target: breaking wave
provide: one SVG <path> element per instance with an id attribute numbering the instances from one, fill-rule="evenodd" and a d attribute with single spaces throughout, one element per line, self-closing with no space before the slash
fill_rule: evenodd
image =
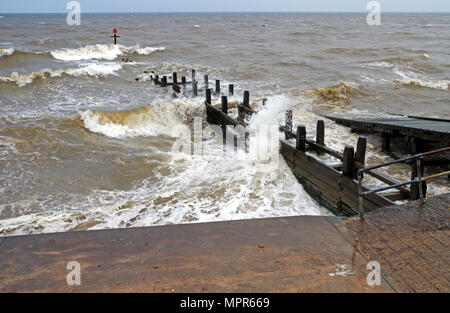
<path id="1" fill-rule="evenodd" d="M 197 101 L 193 100 L 181 99 L 179 100 L 174 100 L 168 103 L 164 101 L 156 102 L 144 107 L 130 110 L 118 111 L 108 111 L 88 110 L 79 113 L 79 117 L 89 131 L 114 138 L 166 135 L 171 136 L 174 126 L 184 124 L 190 124 L 193 120 L 195 116 L 204 116 L 204 104 L 199 100 Z"/>
<path id="2" fill-rule="evenodd" d="M 97 59 L 113 60 L 122 55 L 127 54 L 131 54 L 136 53 L 142 55 L 149 55 L 154 52 L 159 51 L 164 51 L 166 47 L 142 47 L 138 45 L 128 47 L 120 45 L 112 45 L 99 44 L 95 45 L 90 45 L 83 47 L 75 49 L 70 49 L 54 50 L 49 53 L 56 59 L 66 61 L 75 61 Z"/>
<path id="3" fill-rule="evenodd" d="M 424 87 L 428 88 L 437 89 L 447 90 L 450 83 L 450 80 L 444 80 L 426 81 L 418 79 L 404 79 L 402 80 L 396 80 L 395 82 L 405 85 L 413 86 L 418 87 Z"/>
<path id="4" fill-rule="evenodd" d="M 76 77 L 84 76 L 95 77 L 105 77 L 109 75 L 113 75 L 114 73 L 122 68 L 122 66 L 118 64 L 89 64 L 81 68 L 58 69 L 55 70 L 45 69 L 36 72 L 28 73 L 20 73 L 14 72 L 8 76 L 0 76 L 0 82 L 9 83 L 16 83 L 19 87 L 23 87 L 28 85 L 32 83 L 38 79 L 47 79 L 51 78 L 60 77 L 64 74 Z"/>
<path id="5" fill-rule="evenodd" d="M 327 102 L 338 104 L 351 104 L 351 95 L 354 94 L 358 86 L 358 85 L 354 83 L 344 82 L 340 83 L 340 84 L 322 88 L 315 88 L 310 91 L 305 92 L 306 95 L 314 95 Z"/>
<path id="6" fill-rule="evenodd" d="M 0 48 L 0 57 L 9 56 L 13 55 L 15 51 L 15 49 L 11 48 Z"/>

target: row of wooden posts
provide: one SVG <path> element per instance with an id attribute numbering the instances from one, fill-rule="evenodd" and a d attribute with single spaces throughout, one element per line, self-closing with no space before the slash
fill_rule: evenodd
<path id="1" fill-rule="evenodd" d="M 197 79 L 196 78 L 196 71 L 192 69 L 192 76 L 191 81 L 187 81 L 186 75 L 181 77 L 181 82 L 178 81 L 178 73 L 174 72 L 171 77 L 166 76 L 159 77 L 159 75 L 155 75 L 153 79 L 155 85 L 159 85 L 163 87 L 172 86 L 174 91 L 177 93 L 181 93 L 181 88 L 186 86 L 188 84 L 192 84 L 192 94 L 194 97 L 198 96 L 198 92 L 199 88 Z M 215 80 L 215 94 L 221 94 L 221 80 Z M 204 79 L 204 86 L 205 90 L 209 90 L 209 76 L 205 74 Z M 229 84 L 228 92 L 229 96 L 234 96 L 234 84 Z M 168 82 L 168 78 L 172 78 L 172 82 Z"/>
<path id="2" fill-rule="evenodd" d="M 293 122 L 292 110 L 286 111 L 285 126 L 280 127 L 280 130 L 284 132 L 286 141 L 287 140 L 296 138 L 296 149 L 303 152 L 314 151 L 319 155 L 328 154 L 342 161 L 342 171 L 344 175 L 355 179 L 357 170 L 365 166 L 365 162 L 367 145 L 367 141 L 366 137 L 361 136 L 358 140 L 356 152 L 353 146 L 346 146 L 343 153 L 334 150 L 326 146 L 325 141 L 325 124 L 324 120 L 317 121 L 316 132 L 316 141 L 308 140 L 307 137 L 306 126 L 302 125 L 298 125 L 297 128 L 296 133 L 293 133 Z"/>

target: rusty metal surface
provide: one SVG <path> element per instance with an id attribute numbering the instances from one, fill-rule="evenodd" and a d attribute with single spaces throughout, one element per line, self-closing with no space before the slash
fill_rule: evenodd
<path id="1" fill-rule="evenodd" d="M 356 252 L 352 244 L 337 230 L 344 225 L 338 217 L 292 217 L 282 218 L 214 223 L 69 233 L 15 237 L 8 237 L 0 248 L 0 292 L 239 292 L 392 292 L 386 283 L 379 287 L 369 287 L 366 282 L 366 260 Z M 69 287 L 66 282 L 67 264 L 70 260 L 81 263 L 81 286 Z M 337 270 L 337 264 L 351 265 L 355 274 L 348 276 L 329 276 Z"/>
<path id="2" fill-rule="evenodd" d="M 346 221 L 346 226 L 341 228 L 342 233 L 347 233 L 358 249 L 369 259 L 380 263 L 382 272 L 388 276 L 391 284 L 397 291 L 408 292 L 450 292 L 450 199 L 450 194 L 427 199 L 425 203 L 418 201 L 399 206 L 383 208 L 366 215 L 365 221 L 361 221 L 357 218 L 353 218 Z"/>

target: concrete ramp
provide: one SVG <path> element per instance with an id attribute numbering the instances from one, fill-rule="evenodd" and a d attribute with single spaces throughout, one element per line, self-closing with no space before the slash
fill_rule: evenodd
<path id="1" fill-rule="evenodd" d="M 381 292 L 392 291 L 387 284 L 373 288 L 366 284 L 367 262 L 337 228 L 344 226 L 342 219 L 330 217 L 293 217 L 284 218 L 173 226 L 54 234 L 6 238 L 0 245 L 0 292 L 239 292 Z M 68 287 L 65 276 L 69 273 L 66 267 L 69 261 L 78 261 L 81 266 L 81 286 Z M 347 276 L 343 273 L 334 274 L 341 269 L 338 265 L 352 267 Z"/>

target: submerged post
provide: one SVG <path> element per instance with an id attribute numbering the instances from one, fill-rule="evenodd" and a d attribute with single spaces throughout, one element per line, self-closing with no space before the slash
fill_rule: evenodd
<path id="1" fill-rule="evenodd" d="M 196 71 L 194 68 L 192 71 L 192 81 L 193 83 L 196 79 Z"/>
<path id="2" fill-rule="evenodd" d="M 306 127 L 302 125 L 299 125 L 297 129 L 296 144 L 296 148 L 301 151 L 304 152 L 306 152 Z"/>
<path id="3" fill-rule="evenodd" d="M 155 75 L 154 81 L 155 85 L 158 85 L 159 83 L 159 75 Z"/>
<path id="4" fill-rule="evenodd" d="M 229 87 L 229 95 L 232 96 L 234 95 L 234 84 L 230 84 Z"/>
<path id="5" fill-rule="evenodd" d="M 243 106 L 244 106 L 248 108 L 250 107 L 249 104 L 249 98 L 250 96 L 249 91 L 245 90 L 247 91 L 244 91 Z"/>
<path id="6" fill-rule="evenodd" d="M 165 87 L 167 86 L 167 76 L 163 76 L 162 81 L 162 86 Z"/>
<path id="7" fill-rule="evenodd" d="M 206 99 L 205 103 L 211 105 L 211 89 L 209 88 L 207 89 L 206 90 Z"/>
<path id="8" fill-rule="evenodd" d="M 354 156 L 355 154 L 354 147 L 350 146 L 346 146 L 344 151 L 343 160 L 343 165 L 342 169 L 344 176 L 351 177 L 349 178 L 354 178 L 354 171 L 353 173 L 354 165 Z"/>
<path id="9" fill-rule="evenodd" d="M 219 94 L 220 94 L 221 89 L 220 86 L 220 80 L 216 80 L 216 93 Z"/>
<path id="10" fill-rule="evenodd" d="M 185 85 L 186 83 L 186 77 L 184 76 L 182 76 L 182 84 Z"/>

